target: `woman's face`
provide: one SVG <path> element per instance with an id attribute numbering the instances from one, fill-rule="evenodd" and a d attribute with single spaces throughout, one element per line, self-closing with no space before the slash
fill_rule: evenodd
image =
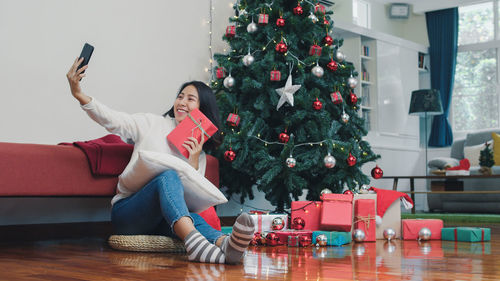
<path id="1" fill-rule="evenodd" d="M 195 109 L 199 109 L 200 106 L 199 97 L 196 87 L 192 85 L 188 85 L 179 93 L 174 103 L 174 116 L 176 121 L 180 123 L 186 117 L 188 113 Z"/>

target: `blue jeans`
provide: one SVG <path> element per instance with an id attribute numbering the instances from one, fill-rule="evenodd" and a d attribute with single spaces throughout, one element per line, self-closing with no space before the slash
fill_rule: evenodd
<path id="1" fill-rule="evenodd" d="M 184 199 L 184 188 L 177 173 L 172 170 L 167 170 L 153 179 L 140 190 L 134 194 L 126 198 L 120 200 L 113 205 L 111 216 L 112 223 L 116 233 L 120 235 L 163 235 L 178 238 L 173 231 L 173 225 L 182 217 L 188 217 L 192 219 L 195 228 L 210 242 L 214 244 L 217 239 L 225 234 L 214 229 L 198 214 L 189 212 Z"/>

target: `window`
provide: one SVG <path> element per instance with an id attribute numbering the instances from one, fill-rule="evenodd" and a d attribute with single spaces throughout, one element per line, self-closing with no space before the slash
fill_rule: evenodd
<path id="1" fill-rule="evenodd" d="M 459 8 L 459 29 L 457 63 L 455 71 L 455 80 L 452 101 L 452 122 L 454 131 L 461 132 L 487 128 L 500 127 L 500 95 L 499 76 L 500 68 L 499 64 L 500 58 L 500 24 L 499 19 L 500 9 L 499 4 L 500 0 L 496 0 Z"/>

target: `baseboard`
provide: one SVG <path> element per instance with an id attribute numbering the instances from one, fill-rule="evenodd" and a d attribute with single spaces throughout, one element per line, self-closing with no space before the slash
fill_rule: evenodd
<path id="1" fill-rule="evenodd" d="M 40 224 L 18 225 L 12 225 L 0 226 L 0 242 L 38 241 L 62 239 L 70 239 L 90 237 L 101 238 L 107 239 L 112 233 L 112 227 L 111 222 L 107 221 L 105 222 L 90 222 L 68 223 Z"/>

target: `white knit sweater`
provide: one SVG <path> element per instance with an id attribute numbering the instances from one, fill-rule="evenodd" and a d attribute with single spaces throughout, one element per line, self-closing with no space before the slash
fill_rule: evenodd
<path id="1" fill-rule="evenodd" d="M 110 132 L 118 135 L 126 139 L 132 139 L 135 143 L 133 152 L 130 160 L 125 169 L 119 177 L 116 194 L 111 201 L 112 204 L 135 193 L 139 189 L 130 188 L 123 184 L 121 178 L 129 172 L 137 160 L 139 150 L 143 150 L 167 153 L 178 157 L 186 161 L 188 160 L 174 147 L 170 147 L 167 140 L 167 136 L 175 127 L 177 123 L 174 118 L 167 116 L 166 117 L 149 113 L 143 113 L 129 114 L 113 110 L 98 101 L 93 97 L 90 102 L 81 107 L 91 118 Z M 206 154 L 202 151 L 199 157 L 199 167 L 198 172 L 204 175 L 206 168 Z"/>

